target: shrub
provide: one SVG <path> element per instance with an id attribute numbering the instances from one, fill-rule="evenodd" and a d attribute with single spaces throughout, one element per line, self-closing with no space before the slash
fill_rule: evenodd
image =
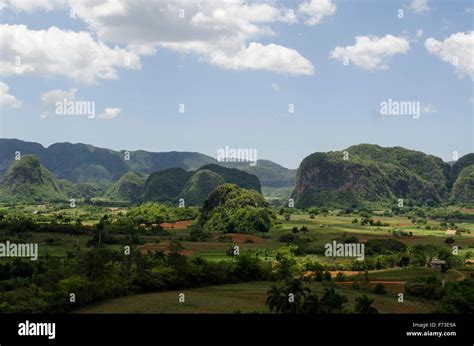
<path id="1" fill-rule="evenodd" d="M 299 237 L 292 233 L 289 233 L 281 235 L 278 239 L 279 242 L 288 243 L 293 243 L 297 242 L 298 238 Z"/>
<path id="2" fill-rule="evenodd" d="M 447 244 L 452 244 L 456 241 L 455 240 L 453 237 L 450 237 L 446 238 L 444 242 Z"/>
<path id="3" fill-rule="evenodd" d="M 386 290 L 385 286 L 383 284 L 379 283 L 374 287 L 373 291 L 375 294 L 379 294 L 384 295 L 387 293 Z"/>

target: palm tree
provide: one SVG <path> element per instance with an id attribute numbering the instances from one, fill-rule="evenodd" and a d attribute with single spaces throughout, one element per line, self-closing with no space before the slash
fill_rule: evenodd
<path id="1" fill-rule="evenodd" d="M 364 294 L 360 297 L 356 298 L 356 302 L 357 302 L 355 309 L 356 312 L 362 314 L 377 314 L 378 310 L 375 308 L 371 306 L 374 301 L 373 299 L 368 298 L 368 296 Z"/>
<path id="2" fill-rule="evenodd" d="M 284 313 L 297 313 L 301 312 L 304 308 L 306 297 L 308 295 L 312 292 L 308 287 L 304 286 L 303 281 L 300 279 L 293 278 L 293 279 L 288 280 L 286 284 L 282 289 L 284 293 L 284 297 L 282 311 Z M 289 300 L 291 294 L 295 300 L 291 301 Z"/>
<path id="3" fill-rule="evenodd" d="M 307 296 L 306 299 L 304 306 L 304 312 L 307 313 L 318 314 L 322 312 L 320 301 L 316 293 L 314 293 Z"/>
<path id="4" fill-rule="evenodd" d="M 321 307 L 324 313 L 341 313 L 343 309 L 344 305 L 348 300 L 346 296 L 336 293 L 334 287 L 333 287 L 324 290 L 326 291 L 320 301 Z"/>
<path id="5" fill-rule="evenodd" d="M 276 286 L 277 285 L 272 285 L 270 289 L 267 293 L 266 305 L 267 305 L 272 313 L 275 308 L 275 312 L 278 313 L 281 311 L 282 305 L 282 293 L 281 289 Z"/>

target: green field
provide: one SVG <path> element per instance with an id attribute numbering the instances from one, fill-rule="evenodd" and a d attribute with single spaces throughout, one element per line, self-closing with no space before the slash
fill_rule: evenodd
<path id="1" fill-rule="evenodd" d="M 76 310 L 75 313 L 233 313 L 238 311 L 244 313 L 269 313 L 268 309 L 265 305 L 266 294 L 272 283 L 268 282 L 254 282 L 250 283 L 205 287 L 197 289 L 143 294 L 112 299 Z M 395 294 L 380 295 L 364 292 L 371 298 L 375 300 L 374 306 L 382 313 L 396 312 L 401 313 L 429 313 L 434 309 L 434 305 L 429 302 L 419 300 L 405 299 L 403 303 L 399 303 Z M 362 294 L 360 290 L 355 290 L 345 287 L 336 290 L 340 293 L 346 295 L 349 300 L 349 309 L 353 306 L 355 298 Z M 324 287 L 320 284 L 313 283 L 310 287 L 318 293 L 323 293 Z M 185 302 L 181 304 L 178 300 L 180 292 L 185 294 Z"/>
<path id="2" fill-rule="evenodd" d="M 212 263 L 237 260 L 229 255 L 229 250 L 238 244 L 240 254 L 248 254 L 273 271 L 278 265 L 278 255 L 295 247 L 305 246 L 305 252 L 292 254 L 297 275 L 315 275 L 314 271 L 306 266 L 316 262 L 323 265 L 332 276 L 331 283 L 312 280 L 305 283 L 321 298 L 327 285 L 335 285 L 337 292 L 350 299 L 344 311 L 353 312 L 356 298 L 364 294 L 374 300 L 373 306 L 381 313 L 429 313 L 435 311 L 437 302 L 407 296 L 402 304 L 398 302 L 397 295 L 405 292 L 405 283 L 433 276 L 438 280 L 444 279 L 448 282 L 460 281 L 474 273 L 474 266 L 464 261 L 451 268 L 442 276 L 440 270 L 424 266 L 411 264 L 405 268 L 395 264 L 369 268 L 367 272 L 356 266 L 353 258 L 327 258 L 321 250 L 328 242 L 343 240 L 350 237 L 352 242 L 366 243 L 372 240 L 393 241 L 407 247 L 401 252 L 397 251 L 382 255 L 388 257 L 393 255 L 397 261 L 404 255 L 412 253 L 417 245 L 430 245 L 436 249 L 434 254 L 427 253 L 427 258 L 435 258 L 439 250 L 451 252 L 453 244 L 459 248 L 459 255 L 467 259 L 469 254 L 474 252 L 474 224 L 468 220 L 453 220 L 460 234 L 446 235 L 447 226 L 446 221 L 429 219 L 422 225 L 415 224 L 406 216 L 382 216 L 374 212 L 371 217 L 383 224 L 378 226 L 352 222 L 355 218 L 362 219 L 359 215 L 342 215 L 336 210 L 310 218 L 308 213 L 293 213 L 288 221 L 281 215 L 277 215 L 277 222 L 268 232 L 248 234 L 225 233 L 207 230 L 207 238 L 193 242 L 190 221 L 168 224 L 164 229 L 138 226 L 131 229 L 137 237 L 130 245 L 143 255 L 156 252 L 167 253 L 173 244 L 179 244 L 181 254 L 190 260 L 198 257 Z M 224 284 L 180 291 L 176 290 L 142 294 L 132 294 L 148 290 L 140 290 L 140 285 L 123 297 L 104 300 L 73 310 L 77 313 L 251 313 L 269 313 L 269 308 L 265 304 L 268 290 L 273 283 L 269 281 L 233 284 Z M 90 243 L 100 219 L 107 213 L 112 225 L 122 214 L 126 214 L 128 209 L 86 206 L 73 209 L 62 206 L 25 206 L 14 207 L 16 213 L 35 215 L 38 224 L 64 226 L 62 231 L 36 231 L 13 234 L 13 240 L 39 243 L 39 255 L 65 259 L 93 249 Z M 101 246 L 121 253 L 132 237 L 129 230 L 118 227 L 110 231 L 111 238 Z M 294 234 L 302 242 L 287 243 L 279 238 Z M 383 295 L 374 294 L 373 289 L 378 283 L 383 284 L 387 293 Z M 80 218 L 79 233 L 71 234 L 66 226 L 73 225 Z M 380 254 L 367 254 L 366 259 L 375 261 Z M 181 293 L 185 293 L 185 303 L 180 303 L 177 297 Z M 336 274 L 341 271 L 345 277 L 335 280 Z M 446 238 L 453 238 L 454 243 L 446 243 Z M 182 287 L 193 287 L 192 283 Z M 395 230 L 403 232 L 394 235 Z M 239 281 L 231 280 L 222 283 Z"/>

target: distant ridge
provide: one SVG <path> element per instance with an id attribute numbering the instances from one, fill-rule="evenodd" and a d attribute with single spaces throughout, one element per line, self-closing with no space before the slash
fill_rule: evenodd
<path id="1" fill-rule="evenodd" d="M 171 168 L 181 168 L 187 171 L 196 170 L 208 164 L 217 164 L 225 167 L 238 169 L 257 176 L 264 186 L 275 187 L 293 187 L 296 171 L 285 168 L 269 160 L 258 160 L 257 165 L 253 167 L 248 163 L 218 162 L 215 158 L 196 152 L 150 152 L 142 150 L 130 151 L 130 160 L 125 160 L 125 150 L 117 151 L 86 144 L 56 143 L 46 147 L 38 143 L 24 141 L 16 139 L 0 139 L 0 176 L 3 175 L 14 159 L 16 150 L 23 154 L 32 154 L 37 156 L 43 166 L 55 175 L 59 179 L 66 179 L 73 182 L 90 183 L 102 183 L 109 184 L 115 182 L 127 172 L 134 172 L 146 176 L 152 173 Z"/>

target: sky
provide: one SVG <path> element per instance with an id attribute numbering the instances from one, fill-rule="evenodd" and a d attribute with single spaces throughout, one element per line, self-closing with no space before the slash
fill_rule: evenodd
<path id="1" fill-rule="evenodd" d="M 472 1 L 390 0 L 214 1 L 90 0 L 24 1 L 0 0 L 0 137 L 27 140 L 48 146 L 57 142 L 85 143 L 117 150 L 194 151 L 216 157 L 219 150 L 226 147 L 257 150 L 258 159 L 269 159 L 289 168 L 297 168 L 302 159 L 313 152 L 339 150 L 361 143 L 406 147 L 438 156 L 448 162 L 474 151 L 474 34 L 473 29 L 474 5 Z M 76 106 L 88 102 L 90 113 L 75 107 L 72 112 L 59 109 L 57 103 Z"/>

